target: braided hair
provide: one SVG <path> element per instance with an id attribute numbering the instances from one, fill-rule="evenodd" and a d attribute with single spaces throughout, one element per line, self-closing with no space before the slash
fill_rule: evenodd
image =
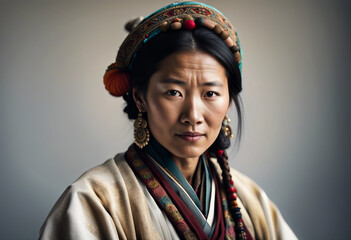
<path id="1" fill-rule="evenodd" d="M 131 87 L 128 93 L 122 97 L 127 102 L 124 111 L 130 119 L 137 119 L 139 111 L 133 99 L 132 88 L 135 88 L 146 96 L 149 80 L 152 74 L 157 71 L 162 60 L 175 52 L 191 50 L 199 50 L 207 53 L 216 58 L 223 66 L 226 70 L 226 74 L 228 81 L 229 94 L 230 98 L 234 103 L 236 109 L 238 122 L 236 137 L 237 142 L 240 141 L 242 125 L 242 121 L 241 102 L 239 94 L 242 90 L 241 77 L 240 71 L 231 51 L 222 39 L 212 31 L 206 28 L 200 27 L 190 31 L 184 29 L 165 33 L 161 33 L 147 41 L 137 53 L 132 63 L 131 80 Z M 236 235 L 238 239 L 245 239 L 245 233 L 239 209 L 236 203 L 236 191 L 233 185 L 233 182 L 228 161 L 228 157 L 225 151 L 230 145 L 230 140 L 224 133 L 222 129 L 217 138 L 208 150 L 211 155 L 216 156 L 219 164 L 222 170 L 223 184 L 230 203 L 230 210 L 235 220 Z"/>

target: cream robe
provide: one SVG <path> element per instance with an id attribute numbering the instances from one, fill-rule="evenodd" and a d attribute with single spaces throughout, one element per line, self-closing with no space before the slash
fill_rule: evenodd
<path id="1" fill-rule="evenodd" d="M 44 223 L 40 231 L 40 239 L 179 239 L 177 233 L 165 214 L 160 210 L 145 186 L 135 175 L 124 158 L 124 154 L 119 154 L 115 160 L 111 159 L 100 165 L 86 172 L 71 185 L 65 191 L 56 203 Z M 251 235 L 256 239 L 297 239 L 282 217 L 279 211 L 262 190 L 250 179 L 232 168 L 231 172 L 238 192 L 238 203 L 241 208 L 242 217 Z M 220 177 L 221 170 L 215 159 L 213 162 Z"/>

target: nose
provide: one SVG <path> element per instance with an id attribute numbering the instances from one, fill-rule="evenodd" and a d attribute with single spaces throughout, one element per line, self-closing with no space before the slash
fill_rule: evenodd
<path id="1" fill-rule="evenodd" d="M 187 100 L 183 102 L 183 105 L 182 112 L 180 117 L 180 121 L 185 124 L 194 126 L 202 124 L 204 120 L 203 111 L 204 106 L 203 105 L 202 101 L 198 98 L 194 96 L 195 97 L 188 97 L 188 99 Z"/>

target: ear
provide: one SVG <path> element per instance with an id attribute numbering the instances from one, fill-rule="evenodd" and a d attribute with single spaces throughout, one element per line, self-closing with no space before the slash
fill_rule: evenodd
<path id="1" fill-rule="evenodd" d="M 147 104 L 146 106 L 146 101 L 144 96 L 143 93 L 135 88 L 132 89 L 133 97 L 133 98 L 135 102 L 137 107 L 141 112 L 145 112 L 147 108 L 146 109 Z"/>

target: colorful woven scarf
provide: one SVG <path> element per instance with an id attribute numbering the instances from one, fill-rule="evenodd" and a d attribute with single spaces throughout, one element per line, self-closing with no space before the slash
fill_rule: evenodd
<path id="1" fill-rule="evenodd" d="M 125 158 L 137 177 L 143 182 L 159 207 L 167 216 L 181 239 L 235 239 L 235 231 L 234 220 L 229 211 L 227 199 L 223 189 L 214 170 L 214 166 L 210 166 L 210 171 L 213 178 L 216 192 L 215 203 L 215 214 L 216 222 L 214 227 L 210 234 L 206 233 L 203 227 L 194 214 L 179 196 L 177 195 L 172 187 L 152 162 L 152 160 L 148 154 L 143 150 L 134 145 L 132 145 L 125 154 Z M 246 233 L 248 232 L 244 225 Z"/>

